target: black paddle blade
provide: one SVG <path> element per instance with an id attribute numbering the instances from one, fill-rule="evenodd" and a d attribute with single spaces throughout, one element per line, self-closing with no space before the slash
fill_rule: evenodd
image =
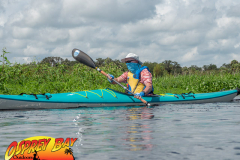
<path id="1" fill-rule="evenodd" d="M 90 57 L 85 53 L 82 51 L 78 49 L 73 49 L 72 54 L 73 58 L 79 62 L 84 64 L 90 67 L 95 69 L 96 67 L 95 63 L 94 62 L 91 57 Z"/>

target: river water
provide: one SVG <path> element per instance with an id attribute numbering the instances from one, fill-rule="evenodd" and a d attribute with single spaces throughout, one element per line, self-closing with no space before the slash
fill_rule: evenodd
<path id="1" fill-rule="evenodd" d="M 6 150 L 13 140 L 18 142 L 28 137 L 41 136 L 45 136 L 57 138 L 65 138 L 69 137 L 78 139 L 72 148 L 75 159 L 83 160 L 85 159 L 89 160 L 122 159 L 135 159 L 182 160 L 240 160 L 240 103 L 215 103 L 211 104 L 199 104 L 165 105 L 157 106 L 148 108 L 144 107 L 113 107 L 91 108 L 66 109 L 18 111 L 0 111 L 0 159 L 4 159 Z"/>

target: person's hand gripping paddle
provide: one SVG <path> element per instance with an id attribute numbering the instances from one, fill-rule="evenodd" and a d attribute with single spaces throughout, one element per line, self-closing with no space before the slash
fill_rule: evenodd
<path id="1" fill-rule="evenodd" d="M 73 58 L 79 62 L 85 65 L 87 65 L 87 66 L 95 69 L 101 73 L 105 76 L 108 77 L 108 74 L 103 71 L 97 67 L 96 66 L 94 62 L 91 57 L 90 57 L 85 53 L 82 51 L 78 49 L 73 49 L 72 54 Z M 135 94 L 129 90 L 129 89 L 118 82 L 116 80 L 112 79 L 110 80 L 114 81 L 114 82 L 119 85 L 133 95 Z M 146 101 L 140 97 L 139 98 L 142 102 L 148 106 L 150 106 L 150 104 Z"/>

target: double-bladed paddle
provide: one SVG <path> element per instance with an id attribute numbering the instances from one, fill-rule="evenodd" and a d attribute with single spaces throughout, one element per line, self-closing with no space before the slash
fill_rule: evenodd
<path id="1" fill-rule="evenodd" d="M 82 51 L 78 49 L 73 49 L 72 54 L 73 58 L 79 62 L 83 64 L 87 65 L 87 66 L 95 69 L 101 73 L 105 76 L 108 77 L 108 74 L 103 71 L 97 67 L 96 66 L 94 62 L 91 57 L 90 57 L 85 53 Z M 126 90 L 133 95 L 135 94 L 131 91 L 129 89 L 118 82 L 116 80 L 112 79 L 112 80 Z M 145 104 L 148 106 L 150 106 L 150 104 L 146 101 L 140 97 L 139 99 Z"/>

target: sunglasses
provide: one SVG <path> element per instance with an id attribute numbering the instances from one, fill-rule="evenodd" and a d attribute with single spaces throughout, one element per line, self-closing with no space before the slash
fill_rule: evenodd
<path id="1" fill-rule="evenodd" d="M 139 63 L 135 60 L 127 60 L 129 61 L 125 61 L 125 63 Z"/>

